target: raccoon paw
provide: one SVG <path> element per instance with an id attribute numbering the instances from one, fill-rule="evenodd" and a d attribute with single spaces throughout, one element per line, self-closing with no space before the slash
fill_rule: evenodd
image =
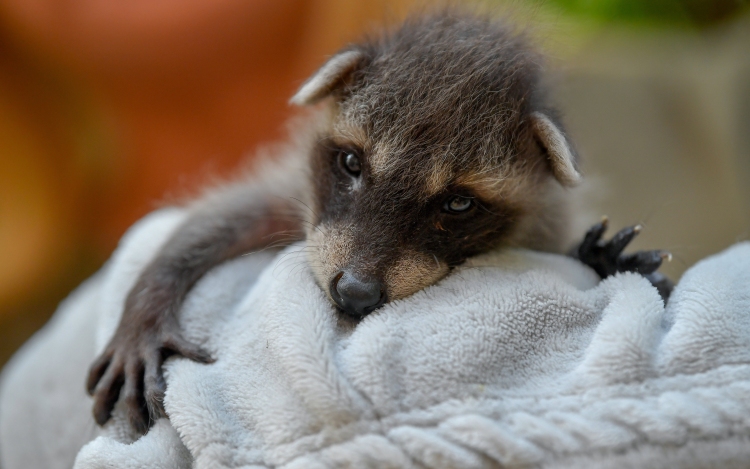
<path id="1" fill-rule="evenodd" d="M 87 383 L 87 391 L 94 399 L 93 412 L 97 424 L 103 425 L 110 419 L 116 403 L 122 397 L 127 407 L 127 416 L 133 430 L 139 434 L 145 434 L 157 418 L 167 416 L 162 403 L 166 388 L 162 367 L 165 358 L 173 355 L 182 356 L 201 363 L 210 363 L 214 361 L 208 352 L 183 338 L 176 319 L 169 318 L 158 321 L 144 315 L 136 316 L 137 320 L 121 322 L 107 347 L 90 368 Z M 146 325 L 143 318 L 147 318 L 158 325 Z"/>
<path id="2" fill-rule="evenodd" d="M 601 239 L 608 226 L 608 220 L 605 216 L 601 222 L 594 225 L 588 230 L 582 242 L 572 254 L 576 258 L 597 272 L 602 279 L 620 272 L 636 272 L 650 279 L 665 259 L 671 261 L 671 254 L 665 251 L 659 250 L 640 251 L 630 254 L 623 254 L 624 250 L 643 228 L 639 225 L 623 228 L 608 241 Z M 667 278 L 659 274 L 658 280 L 651 281 L 658 288 L 655 282 L 663 283 Z"/>

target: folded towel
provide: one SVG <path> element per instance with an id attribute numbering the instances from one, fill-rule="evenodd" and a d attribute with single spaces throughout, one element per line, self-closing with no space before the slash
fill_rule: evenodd
<path id="1" fill-rule="evenodd" d="M 209 366 L 174 357 L 166 362 L 168 388 L 164 404 L 170 419 L 159 420 L 147 435 L 135 441 L 118 406 L 113 420 L 101 431 L 88 420 L 90 402 L 83 394 L 83 375 L 96 350 L 102 350 L 117 324 L 125 296 L 142 268 L 185 215 L 172 210 L 155 213 L 131 230 L 106 268 L 62 305 L 53 322 L 18 355 L 4 372 L 0 397 L 0 462 L 3 468 L 69 467 L 75 457 L 75 468 L 327 468 L 331 467 L 444 468 L 534 467 L 565 468 L 750 468 L 750 243 L 741 243 L 696 265 L 683 276 L 665 309 L 657 291 L 639 274 L 620 274 L 600 282 L 594 273 L 571 258 L 522 250 L 507 250 L 472 259 L 436 285 L 385 306 L 356 324 L 339 316 L 314 281 L 300 246 L 291 246 L 276 257 L 266 252 L 242 257 L 214 269 L 194 287 L 183 308 L 180 319 L 187 338 L 209 349 L 218 360 Z M 57 453 L 41 449 L 53 439 Z"/>

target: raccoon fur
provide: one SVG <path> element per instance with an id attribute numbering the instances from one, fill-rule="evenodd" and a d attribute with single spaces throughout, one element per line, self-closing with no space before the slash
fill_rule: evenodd
<path id="1" fill-rule="evenodd" d="M 180 305 L 192 286 L 211 268 L 240 254 L 304 239 L 307 262 L 317 282 L 341 313 L 359 319 L 387 302 L 405 297 L 438 281 L 471 256 L 509 246 L 562 253 L 568 245 L 569 189 L 581 180 L 576 153 L 541 85 L 542 60 L 523 36 L 501 22 L 487 17 L 450 11 L 410 18 L 396 29 L 348 47 L 331 57 L 300 89 L 290 102 L 313 108 L 262 170 L 249 177 L 218 188 L 188 205 L 189 216 L 144 271 L 127 297 L 123 317 L 112 340 L 91 368 L 87 388 L 94 397 L 94 418 L 104 425 L 119 397 L 125 400 L 133 427 L 142 433 L 163 412 L 162 401 L 165 385 L 161 368 L 164 359 L 173 353 L 208 363 L 211 355 L 182 337 L 177 320 Z M 604 276 L 623 268 L 617 257 L 638 229 L 618 233 L 613 247 L 599 240 L 606 224 L 598 224 L 585 238 L 581 258 Z M 628 260 L 630 269 L 651 273 L 661 261 L 661 253 L 653 251 Z"/>

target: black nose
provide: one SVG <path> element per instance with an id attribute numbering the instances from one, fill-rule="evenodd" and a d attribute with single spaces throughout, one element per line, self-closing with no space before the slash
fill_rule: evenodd
<path id="1" fill-rule="evenodd" d="M 330 289 L 330 293 L 334 300 L 343 311 L 352 316 L 362 317 L 368 314 L 382 305 L 385 301 L 386 296 L 382 284 L 377 279 L 363 276 L 359 277 L 348 271 L 342 271 L 332 278 Z"/>

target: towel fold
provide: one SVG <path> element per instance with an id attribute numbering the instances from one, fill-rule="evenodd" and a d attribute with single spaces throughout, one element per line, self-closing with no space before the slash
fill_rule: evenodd
<path id="1" fill-rule="evenodd" d="M 278 253 L 257 253 L 225 263 L 207 274 L 188 296 L 180 316 L 186 337 L 210 350 L 217 362 L 206 366 L 180 358 L 168 359 L 165 407 L 170 418 L 158 421 L 149 433 L 135 442 L 119 406 L 105 429 L 96 429 L 89 417 L 89 400 L 83 393 L 83 377 L 88 364 L 105 345 L 117 325 L 125 296 L 142 268 L 186 215 L 178 210 L 164 210 L 146 218 L 130 231 L 107 266 L 62 305 L 55 318 L 5 369 L 0 390 L 0 459 L 3 469 L 50 467 L 102 468 L 331 468 L 335 467 L 436 468 L 540 467 L 559 468 L 693 468 L 726 467 L 750 468 L 750 243 L 741 243 L 692 267 L 680 280 L 666 308 L 650 282 L 636 274 L 619 274 L 600 282 L 590 269 L 567 257 L 521 250 L 506 250 L 474 258 L 435 285 L 387 305 L 355 324 L 337 313 L 313 279 L 299 244 Z M 57 452 L 39 454 L 53 438 Z"/>

